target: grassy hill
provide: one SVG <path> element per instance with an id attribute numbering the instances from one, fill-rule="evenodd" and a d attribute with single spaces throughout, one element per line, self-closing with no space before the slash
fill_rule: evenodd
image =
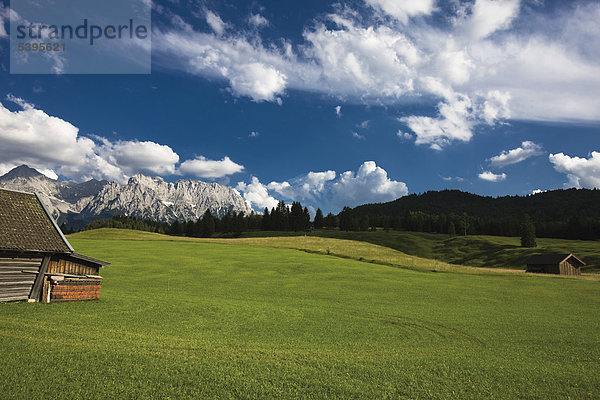
<path id="1" fill-rule="evenodd" d="M 413 232 L 393 231 L 387 232 L 381 230 L 373 232 L 355 232 L 323 231 L 317 234 L 322 236 L 364 241 L 392 248 L 413 255 L 425 258 L 436 259 L 449 263 L 481 267 L 496 268 L 525 268 L 525 260 L 530 256 L 535 254 L 556 253 L 574 253 L 585 261 L 587 265 L 583 270 L 589 272 L 600 271 L 600 241 L 591 241 L 537 238 L 537 248 L 526 248 L 520 247 L 520 239 L 515 237 L 488 236 L 484 235 L 456 236 Z"/>
<path id="2" fill-rule="evenodd" d="M 600 290 L 597 282 L 455 267 L 438 262 L 441 273 L 430 272 L 429 267 L 398 268 L 339 257 L 371 251 L 372 257 L 397 257 L 398 265 L 421 260 L 383 247 L 321 238 L 257 238 L 203 241 L 130 231 L 100 230 L 72 235 L 69 239 L 77 251 L 114 263 L 101 271 L 104 279 L 100 301 L 50 304 L 0 303 L 0 398 L 22 399 L 39 398 L 407 398 L 545 398 L 595 398 L 600 391 L 600 345 L 598 341 Z M 327 256 L 327 250 L 346 254 Z"/>
<path id="3" fill-rule="evenodd" d="M 525 260 L 530 256 L 535 254 L 556 253 L 573 253 L 584 260 L 588 265 L 581 270 L 587 272 L 600 272 L 600 241 L 592 241 L 537 238 L 537 248 L 520 248 L 520 239 L 515 237 L 492 236 L 484 235 L 455 236 L 440 234 L 402 231 L 385 231 L 381 230 L 364 232 L 331 230 L 320 230 L 309 233 L 279 232 L 251 232 L 245 233 L 240 237 L 249 238 L 265 237 L 312 236 L 359 241 L 395 249 L 406 254 L 447 263 L 478 267 L 510 269 L 525 269 Z"/>

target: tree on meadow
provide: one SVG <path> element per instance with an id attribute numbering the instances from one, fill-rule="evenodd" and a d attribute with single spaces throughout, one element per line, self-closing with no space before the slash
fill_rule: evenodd
<path id="1" fill-rule="evenodd" d="M 520 226 L 521 242 L 521 247 L 528 247 L 532 248 L 537 246 L 536 239 L 535 231 L 535 227 L 530 218 L 526 213 Z"/>

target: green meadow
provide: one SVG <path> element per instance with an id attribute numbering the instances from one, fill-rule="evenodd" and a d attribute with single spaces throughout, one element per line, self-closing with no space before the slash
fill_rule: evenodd
<path id="1" fill-rule="evenodd" d="M 447 263 L 490 268 L 502 268 L 525 269 L 525 260 L 532 255 L 543 253 L 573 253 L 584 260 L 588 266 L 583 267 L 582 272 L 600 272 L 600 241 L 567 240 L 563 239 L 537 238 L 537 248 L 522 248 L 518 237 L 507 237 L 483 235 L 471 235 L 467 236 L 401 231 L 386 231 L 380 229 L 376 231 L 350 232 L 335 230 L 319 230 L 309 233 L 285 232 L 246 232 L 240 237 L 297 236 L 312 236 L 352 240 L 371 243 L 401 251 L 407 254 L 429 259 L 436 259 Z"/>
<path id="2" fill-rule="evenodd" d="M 0 303 L 0 399 L 91 399 L 310 398 L 561 399 L 568 398 L 597 399 L 600 390 L 600 282 L 582 279 L 532 275 L 513 270 L 461 267 L 369 243 L 316 237 L 217 239 L 195 240 L 141 232 L 102 229 L 69 236 L 75 251 L 113 263 L 101 271 L 104 278 L 100 301 L 45 304 Z"/>

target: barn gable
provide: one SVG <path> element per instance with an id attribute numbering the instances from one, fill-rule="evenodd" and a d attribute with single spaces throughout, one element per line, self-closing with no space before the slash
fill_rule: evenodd
<path id="1" fill-rule="evenodd" d="M 98 269 L 111 264 L 106 262 L 75 253 L 46 208 L 36 194 L 0 189 L 0 302 L 24 300 L 49 302 L 53 301 L 98 299 L 102 280 Z"/>
<path id="2" fill-rule="evenodd" d="M 580 267 L 587 265 L 584 262 L 572 253 L 567 254 L 560 253 L 562 254 L 545 254 L 533 256 L 526 260 L 527 268 L 527 272 L 545 273 L 567 275 L 581 275 Z"/>

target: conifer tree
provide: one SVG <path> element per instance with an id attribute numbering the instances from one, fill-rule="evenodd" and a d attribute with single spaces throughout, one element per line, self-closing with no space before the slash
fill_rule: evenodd
<path id="1" fill-rule="evenodd" d="M 293 202 L 290 210 L 289 217 L 289 226 L 290 230 L 296 231 L 303 230 L 303 210 L 301 204 L 298 202 Z"/>
<path id="2" fill-rule="evenodd" d="M 271 217 L 269 213 L 269 210 L 266 206 L 262 217 L 261 228 L 263 231 L 272 230 L 271 223 Z"/>
<path id="3" fill-rule="evenodd" d="M 450 235 L 456 235 L 456 229 L 454 224 L 455 223 L 451 221 L 449 224 L 448 228 L 448 232 L 446 232 Z"/>
<path id="4" fill-rule="evenodd" d="M 303 211 L 302 220 L 302 230 L 309 230 L 311 225 L 310 218 L 310 214 L 307 207 L 304 207 Z"/>
<path id="5" fill-rule="evenodd" d="M 328 213 L 324 220 L 325 227 L 328 229 L 334 229 L 336 228 L 338 224 L 337 217 L 330 212 L 331 213 Z"/>
<path id="6" fill-rule="evenodd" d="M 351 214 L 351 210 L 349 207 L 345 206 L 341 212 L 339 214 L 339 224 L 340 230 L 342 230 L 349 231 L 353 229 L 353 222 Z"/>
<path id="7" fill-rule="evenodd" d="M 323 214 L 320 208 L 318 208 L 316 212 L 315 217 L 313 223 L 315 229 L 320 229 L 323 227 L 324 223 L 324 219 Z"/>
<path id="8" fill-rule="evenodd" d="M 528 247 L 532 248 L 537 246 L 536 241 L 535 231 L 535 227 L 530 218 L 529 215 L 525 215 L 522 222 L 520 226 L 521 240 L 521 247 Z"/>
<path id="9" fill-rule="evenodd" d="M 204 237 L 208 237 L 212 236 L 215 232 L 215 221 L 209 209 L 207 209 L 204 214 L 202 218 L 202 230 L 201 235 Z"/>

